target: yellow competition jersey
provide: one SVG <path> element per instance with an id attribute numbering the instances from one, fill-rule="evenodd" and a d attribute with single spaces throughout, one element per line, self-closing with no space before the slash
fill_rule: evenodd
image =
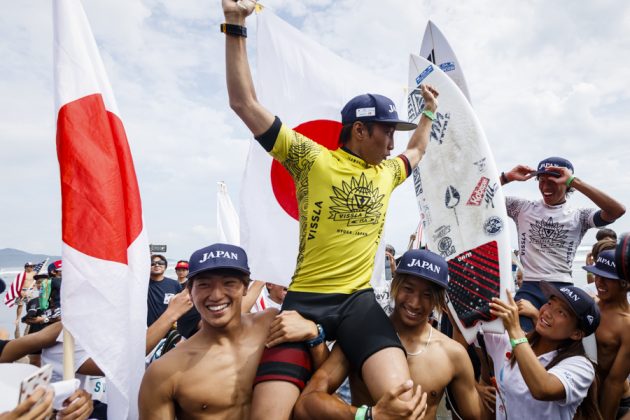
<path id="1" fill-rule="evenodd" d="M 386 160 L 376 166 L 366 164 L 363 160 L 341 149 L 332 151 L 282 124 L 270 154 L 285 167 L 294 179 L 298 204 L 300 228 L 299 251 L 295 272 L 289 290 L 302 292 L 350 294 L 358 290 L 369 288 L 373 269 L 375 255 L 382 232 L 389 200 L 393 189 L 407 179 L 407 165 L 401 156 Z"/>

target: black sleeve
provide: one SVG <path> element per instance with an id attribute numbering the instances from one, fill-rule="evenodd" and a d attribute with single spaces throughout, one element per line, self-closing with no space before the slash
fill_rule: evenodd
<path id="1" fill-rule="evenodd" d="M 273 149 L 274 145 L 279 133 L 282 123 L 280 119 L 276 116 L 273 123 L 269 129 L 259 136 L 255 137 L 256 139 L 267 152 L 269 152 Z"/>
<path id="2" fill-rule="evenodd" d="M 594 224 L 596 227 L 600 227 L 608 225 L 612 223 L 614 222 L 611 222 L 607 221 L 601 217 L 601 210 L 597 210 L 593 216 L 593 220 Z"/>
<path id="3" fill-rule="evenodd" d="M 412 169 L 409 161 L 406 155 L 402 154 L 399 155 L 399 156 L 403 161 L 405 165 L 406 173 L 406 177 L 404 178 L 408 178 L 411 175 L 412 171 Z"/>

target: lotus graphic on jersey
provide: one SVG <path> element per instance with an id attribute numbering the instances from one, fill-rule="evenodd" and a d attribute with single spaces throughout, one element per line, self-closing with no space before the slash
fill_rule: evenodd
<path id="1" fill-rule="evenodd" d="M 378 188 L 374 188 L 372 182 L 369 182 L 363 173 L 359 178 L 352 177 L 350 183 L 343 181 L 341 188 L 333 186 L 334 196 L 329 197 L 335 205 L 330 207 L 330 219 L 337 221 L 348 221 L 347 226 L 351 226 L 372 224 L 376 224 L 380 218 L 381 214 L 379 211 L 383 206 L 382 202 L 384 195 L 379 193 Z"/>
<path id="2" fill-rule="evenodd" d="M 567 237 L 568 230 L 563 228 L 559 223 L 553 221 L 553 217 L 549 217 L 548 219 L 535 222 L 534 224 L 530 225 L 530 241 L 534 244 L 538 245 L 543 249 L 559 247 L 563 246 Z"/>

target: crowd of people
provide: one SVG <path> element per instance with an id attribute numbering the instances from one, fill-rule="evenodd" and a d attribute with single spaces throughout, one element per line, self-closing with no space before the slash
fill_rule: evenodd
<path id="1" fill-rule="evenodd" d="M 291 129 L 258 102 L 248 65 L 245 22 L 255 3 L 223 0 L 227 83 L 230 105 L 263 148 L 286 168 L 295 182 L 300 218 L 299 250 L 294 274 L 288 288 L 266 280 L 252 280 L 246 249 L 232 244 L 214 243 L 175 263 L 176 280 L 166 277 L 167 257 L 153 253 L 147 299 L 146 368 L 138 399 L 140 419 L 228 418 L 233 419 L 347 419 L 436 418 L 444 401 L 453 418 L 478 419 L 552 418 L 567 419 L 630 419 L 630 321 L 628 255 L 612 230 L 605 227 L 625 214 L 624 205 L 576 175 L 572 162 L 560 157 L 545 158 L 535 168 L 522 164 L 500 175 L 501 185 L 537 179 L 540 200 L 506 197 L 507 215 L 516 222 L 518 247 L 517 292 L 490 302 L 490 314 L 502 321 L 506 333 L 496 334 L 481 330 L 472 344 L 465 341 L 446 305 L 449 278 L 446 258 L 427 249 L 408 249 L 396 258 L 394 247 L 387 246 L 385 264 L 391 302 L 381 307 L 370 284 L 390 194 L 406 180 L 425 155 L 440 93 L 428 84 L 420 87 L 424 106 L 418 125 L 399 119 L 394 103 L 383 95 L 367 94 L 352 98 L 342 109 L 339 148 L 331 151 Z M 62 266 L 60 261 L 51 264 L 46 275 L 30 275 L 22 294 L 29 331 L 22 337 L 0 341 L 0 362 L 9 363 L 28 356 L 30 364 L 53 364 L 53 380 L 60 379 L 62 346 L 60 293 Z M 85 351 L 75 347 L 76 373 L 83 383 L 59 411 L 60 418 L 106 418 L 106 397 L 94 389 L 96 382 L 101 389 L 107 379 Z M 358 179 L 379 189 L 381 210 L 370 218 L 329 217 L 337 204 L 331 190 Z M 49 392 L 40 389 L 12 411 L 0 415 L 0 419 L 41 418 L 52 411 Z M 590 281 L 584 288 L 574 285 L 571 265 L 587 230 L 598 229 L 597 240 L 584 267 Z M 413 131 L 403 153 L 389 159 L 396 130 Z M 593 208 L 573 208 L 567 199 L 577 191 L 593 202 Z"/>

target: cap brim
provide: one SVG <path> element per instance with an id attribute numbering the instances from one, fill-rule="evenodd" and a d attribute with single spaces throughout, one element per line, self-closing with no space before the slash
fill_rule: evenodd
<path id="1" fill-rule="evenodd" d="M 400 269 L 396 268 L 396 274 L 407 274 L 417 278 L 425 280 L 430 282 L 444 289 L 447 289 L 448 285 L 427 277 L 420 275 L 416 272 L 410 270 Z"/>
<path id="2" fill-rule="evenodd" d="M 540 281 L 540 287 L 543 293 L 548 299 L 552 296 L 554 296 L 562 300 L 567 305 L 570 310 L 579 321 L 579 317 L 580 318 L 573 308 L 571 304 L 564 294 L 558 290 L 555 286 L 546 281 L 542 280 L 544 281 Z"/>
<path id="3" fill-rule="evenodd" d="M 562 175 L 559 173 L 554 171 L 540 170 L 541 171 L 537 171 L 533 174 L 536 176 L 543 175 L 548 175 L 558 178 Z"/>
<path id="4" fill-rule="evenodd" d="M 589 265 L 591 266 L 583 266 L 582 268 L 586 271 L 594 274 L 603 278 L 616 280 L 620 280 L 617 273 L 613 273 L 599 269 L 595 266 L 593 265 Z"/>
<path id="5" fill-rule="evenodd" d="M 241 268 L 228 265 L 222 265 L 218 266 L 215 266 L 211 268 L 201 269 L 193 272 L 189 272 L 188 277 L 189 280 L 198 275 L 204 272 L 213 271 L 220 269 L 230 269 L 242 272 L 243 273 L 249 275 L 251 274 L 250 271 Z"/>
<path id="6" fill-rule="evenodd" d="M 417 124 L 403 121 L 399 120 L 394 120 L 392 121 L 385 121 L 388 122 L 394 123 L 396 124 L 395 129 L 397 131 L 411 131 L 416 129 L 417 128 Z"/>

